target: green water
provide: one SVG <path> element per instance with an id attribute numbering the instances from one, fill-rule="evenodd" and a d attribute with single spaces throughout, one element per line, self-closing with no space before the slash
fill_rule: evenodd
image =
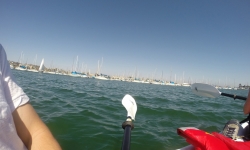
<path id="1" fill-rule="evenodd" d="M 187 145 L 184 139 L 176 134 L 176 129 L 180 127 L 192 126 L 209 132 L 220 131 L 226 122 L 232 118 L 241 120 L 245 118 L 242 111 L 243 101 L 229 98 L 221 96 L 214 99 L 201 97 L 194 95 L 189 87 L 177 87 L 116 81 L 107 81 L 85 78 L 77 78 L 65 76 L 28 72 L 12 70 L 16 80 L 30 98 L 32 104 L 42 119 L 48 126 L 59 143 L 64 150 L 117 150 L 121 149 L 123 134 L 122 124 L 126 118 L 126 111 L 121 102 L 124 95 L 129 94 L 135 98 L 138 108 L 134 124 L 135 127 L 131 134 L 131 150 L 168 150 L 179 148 Z M 244 96 L 247 96 L 247 90 L 221 90 L 222 92 Z"/>

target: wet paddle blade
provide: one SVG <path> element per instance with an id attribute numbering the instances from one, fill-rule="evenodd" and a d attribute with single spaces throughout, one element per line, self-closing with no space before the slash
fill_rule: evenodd
<path id="1" fill-rule="evenodd" d="M 207 84 L 199 83 L 195 83 L 191 85 L 191 89 L 193 93 L 197 95 L 202 96 L 208 97 L 215 98 L 221 95 L 221 92 L 219 91 L 213 86 Z"/>
<path id="2" fill-rule="evenodd" d="M 135 119 L 135 117 L 137 109 L 137 105 L 133 97 L 127 94 L 127 96 L 126 94 L 122 100 L 122 103 L 125 108 L 126 108 L 127 112 L 127 117 L 130 116 L 134 121 Z"/>

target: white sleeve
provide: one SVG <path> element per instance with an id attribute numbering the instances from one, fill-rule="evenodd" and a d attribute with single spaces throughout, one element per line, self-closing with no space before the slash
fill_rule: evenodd
<path id="1" fill-rule="evenodd" d="M 11 72 L 9 63 L 8 63 L 5 51 L 1 44 L 0 45 L 0 73 L 2 74 L 2 78 L 3 88 L 6 100 L 10 107 L 12 112 L 18 107 L 22 105 L 27 103 L 29 101 L 29 97 L 24 93 L 21 87 L 17 85 L 16 81 L 15 81 Z"/>

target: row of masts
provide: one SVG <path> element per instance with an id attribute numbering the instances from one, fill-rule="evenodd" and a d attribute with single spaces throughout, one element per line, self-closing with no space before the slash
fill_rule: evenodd
<path id="1" fill-rule="evenodd" d="M 81 73 L 85 72 L 86 73 L 88 72 L 90 75 L 90 70 L 87 70 L 87 65 L 86 63 L 85 65 L 83 61 L 81 65 L 79 62 L 78 56 L 76 56 L 76 57 L 73 61 L 71 72 L 76 72 Z M 99 59 L 98 61 L 96 74 L 98 75 L 100 75 L 102 74 L 101 71 L 103 64 L 103 58 L 102 56 L 101 63 Z M 131 78 L 139 79 L 140 77 L 139 70 L 138 72 L 137 67 L 135 67 L 135 69 L 134 74 L 130 75 L 133 77 Z M 169 82 L 173 82 L 176 83 L 177 81 L 176 75 L 175 73 L 174 80 L 172 78 L 172 67 L 171 69 Z M 25 55 L 24 55 L 23 51 L 22 51 L 18 61 L 21 65 L 23 60 Z M 182 78 L 179 79 L 179 82 L 182 81 L 182 83 L 185 83 L 185 73 L 183 70 Z M 155 75 L 157 71 L 157 67 L 152 74 L 151 77 L 148 77 L 149 80 L 149 78 L 154 79 L 155 77 Z M 37 53 L 34 59 L 34 63 L 36 67 L 37 61 Z M 163 71 L 162 71 L 160 80 L 163 81 Z M 53 59 L 50 65 L 50 68 L 53 68 Z M 227 76 L 226 78 L 226 82 L 224 86 L 227 87 L 228 85 L 227 80 Z M 203 75 L 203 80 L 198 82 L 200 82 L 205 83 L 204 77 Z M 216 85 L 221 85 L 220 80 L 219 81 Z M 190 78 L 189 78 L 187 83 L 191 83 Z M 234 81 L 234 88 L 235 86 L 235 79 Z M 28 60 L 28 58 L 26 61 L 26 65 Z M 209 83 L 209 81 L 205 82 L 208 83 Z"/>
<path id="2" fill-rule="evenodd" d="M 24 55 L 23 51 L 22 51 L 18 61 L 21 65 L 22 64 L 22 60 L 23 60 L 25 55 Z M 37 65 L 36 62 L 37 64 L 37 53 L 34 59 L 34 64 Z M 28 57 L 26 60 L 26 65 L 28 61 Z"/>

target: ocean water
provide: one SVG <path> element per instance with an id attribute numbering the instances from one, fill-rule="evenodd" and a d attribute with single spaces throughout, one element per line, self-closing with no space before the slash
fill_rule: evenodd
<path id="1" fill-rule="evenodd" d="M 116 150 L 121 149 L 122 141 L 124 132 L 121 126 L 125 120 L 127 113 L 124 107 L 122 106 L 121 101 L 125 94 L 129 94 L 135 98 L 138 108 L 134 123 L 135 128 L 131 131 L 131 150 L 171 150 L 183 147 L 188 145 L 183 138 L 177 135 L 176 129 L 180 127 L 195 127 L 204 130 L 208 132 L 221 131 L 227 121 L 233 118 L 241 120 L 246 117 L 242 111 L 244 101 L 221 96 L 217 98 L 211 98 L 201 97 L 194 95 L 189 87 L 177 87 L 117 81 L 108 81 L 85 78 L 77 78 L 66 76 L 36 73 L 23 71 L 11 70 L 17 82 L 23 89 L 30 98 L 31 103 L 41 118 L 49 128 L 61 146 L 65 150 Z M 220 90 L 226 93 L 247 96 L 248 90 Z"/>

